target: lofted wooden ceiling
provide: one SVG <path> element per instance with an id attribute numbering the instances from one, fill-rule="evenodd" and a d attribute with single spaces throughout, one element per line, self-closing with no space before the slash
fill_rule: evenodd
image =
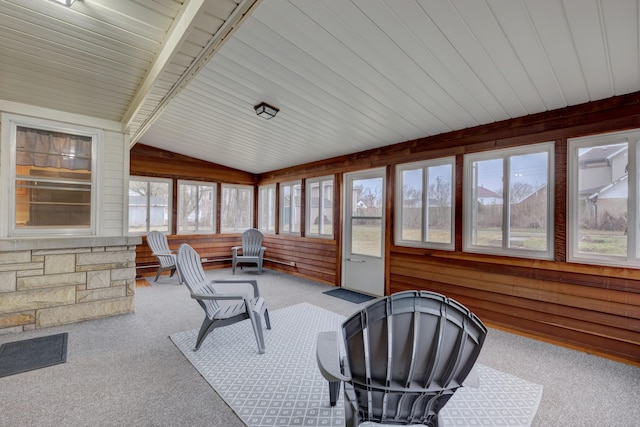
<path id="1" fill-rule="evenodd" d="M 79 0 L 69 9 L 48 0 L 0 0 L 0 99 L 119 121 L 137 142 L 254 173 L 259 173 L 437 134 L 633 92 L 640 90 L 640 0 L 155 0 Z M 276 117 L 267 121 L 255 115 L 253 106 L 264 101 L 281 109 Z"/>

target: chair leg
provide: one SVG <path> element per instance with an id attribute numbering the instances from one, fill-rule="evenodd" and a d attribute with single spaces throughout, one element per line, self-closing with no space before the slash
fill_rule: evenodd
<path id="1" fill-rule="evenodd" d="M 155 281 L 156 283 L 158 279 L 162 271 L 162 270 L 160 267 L 157 271 L 155 278 L 154 282 Z"/>
<path id="2" fill-rule="evenodd" d="M 329 385 L 330 406 L 336 406 L 338 395 L 340 391 L 340 386 L 341 382 L 340 381 L 332 382 L 330 380 Z"/>
<path id="3" fill-rule="evenodd" d="M 262 330 L 262 326 L 259 312 L 254 312 L 254 316 L 252 318 L 252 324 L 254 331 L 258 347 L 259 354 L 265 354 L 265 347 L 264 338 Z"/>
<path id="4" fill-rule="evenodd" d="M 267 329 L 270 330 L 271 328 L 270 320 L 268 310 L 266 307 L 264 310 L 264 317 Z"/>
<path id="5" fill-rule="evenodd" d="M 200 329 L 198 335 L 195 348 L 194 347 L 194 351 L 197 351 L 200 347 L 202 343 L 210 331 L 211 330 L 209 330 L 213 323 L 213 320 L 211 320 L 207 317 L 205 317 Z"/>
<path id="6" fill-rule="evenodd" d="M 237 262 L 235 258 L 232 261 L 232 274 L 235 274 L 236 266 Z"/>

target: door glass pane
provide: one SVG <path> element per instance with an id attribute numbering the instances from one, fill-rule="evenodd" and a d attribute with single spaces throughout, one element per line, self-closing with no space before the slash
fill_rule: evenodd
<path id="1" fill-rule="evenodd" d="M 628 180 L 627 170 L 628 160 L 628 144 L 624 143 L 614 144 L 583 148 L 578 151 L 579 158 L 578 177 L 579 216 L 578 235 L 578 252 L 582 254 L 613 256 L 627 256 Z"/>
<path id="2" fill-rule="evenodd" d="M 381 217 L 382 215 L 383 202 L 382 198 L 383 190 L 382 186 L 383 182 L 382 178 L 372 178 L 368 179 L 364 179 L 354 180 L 352 186 L 353 195 L 352 200 L 352 216 L 369 217 Z"/>
<path id="3" fill-rule="evenodd" d="M 369 218 L 365 220 L 360 218 L 352 218 L 352 226 L 351 253 L 357 255 L 365 255 L 375 257 L 382 257 L 382 220 Z"/>
<path id="4" fill-rule="evenodd" d="M 383 192 L 383 179 L 380 177 L 374 178 L 354 180 L 352 184 L 352 204 L 351 208 L 352 214 L 352 220 L 351 253 L 378 257 L 382 257 L 382 249 L 381 245 L 382 239 Z"/>

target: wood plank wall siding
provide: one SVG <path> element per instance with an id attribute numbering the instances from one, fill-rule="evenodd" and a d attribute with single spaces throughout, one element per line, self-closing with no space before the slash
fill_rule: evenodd
<path id="1" fill-rule="evenodd" d="M 398 143 L 385 147 L 270 172 L 256 176 L 138 145 L 131 152 L 131 174 L 261 185 L 288 181 L 308 178 L 333 174 L 336 181 L 336 200 L 341 200 L 342 173 L 383 166 L 387 167 L 388 188 L 386 217 L 385 274 L 387 294 L 412 288 L 437 291 L 458 299 L 490 325 L 640 366 L 640 270 L 573 263 L 567 262 L 566 219 L 567 209 L 567 138 L 640 128 L 640 92 L 631 94 L 421 139 Z M 462 251 L 462 176 L 463 154 L 539 143 L 555 141 L 555 211 L 554 260 L 547 261 L 466 253 Z M 402 163 L 436 158 L 456 155 L 456 187 L 455 252 L 403 247 L 393 244 L 395 166 Z M 274 263 L 267 267 L 340 286 L 342 229 L 337 225 L 334 240 L 276 235 L 266 236 L 265 243 L 269 248 L 269 257 L 295 263 L 295 267 Z M 206 256 L 230 256 L 229 247 L 240 242 L 240 235 L 217 235 L 208 236 L 170 236 L 170 242 L 189 241 Z M 138 265 L 150 261 L 144 244 L 138 250 Z M 334 224 L 340 224 L 341 206 L 336 206 Z"/>

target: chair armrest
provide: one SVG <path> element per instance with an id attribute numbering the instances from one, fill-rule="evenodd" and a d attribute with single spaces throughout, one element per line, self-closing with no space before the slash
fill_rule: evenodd
<path id="1" fill-rule="evenodd" d="M 221 294 L 217 293 L 212 295 L 210 294 L 202 294 L 192 293 L 191 298 L 198 300 L 242 300 L 247 301 L 247 296 L 239 294 Z"/>
<path id="2" fill-rule="evenodd" d="M 210 282 L 211 285 L 220 284 L 248 284 L 252 285 L 254 293 L 254 297 L 260 297 L 260 295 L 257 282 L 256 280 L 244 280 L 241 279 L 237 280 L 214 280 Z"/>
<path id="3" fill-rule="evenodd" d="M 317 338 L 316 355 L 318 367 L 323 377 L 331 382 L 344 381 L 349 381 L 350 378 L 342 374 L 340 359 L 340 353 L 338 343 L 338 333 L 334 331 L 328 332 L 320 332 Z"/>
<path id="4" fill-rule="evenodd" d="M 238 250 L 241 250 L 242 248 L 242 246 L 235 246 L 231 248 L 233 255 L 237 255 Z"/>

